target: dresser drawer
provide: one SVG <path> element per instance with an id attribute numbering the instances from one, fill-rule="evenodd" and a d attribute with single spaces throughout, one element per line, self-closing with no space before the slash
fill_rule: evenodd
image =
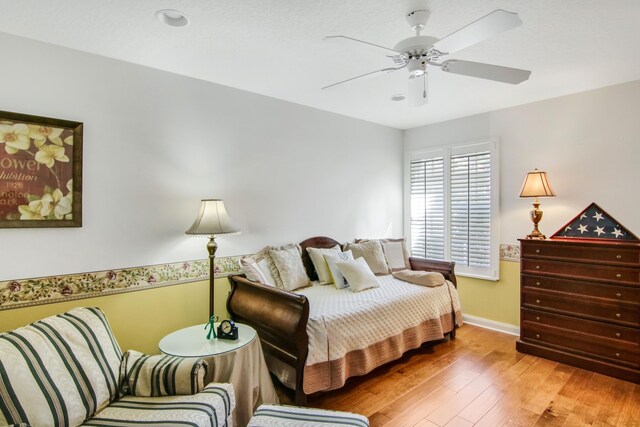
<path id="1" fill-rule="evenodd" d="M 558 327 L 572 331 L 592 335 L 599 338 L 608 339 L 629 343 L 638 346 L 635 350 L 640 351 L 640 330 L 631 328 L 594 321 L 573 317 L 560 315 L 542 311 L 527 309 L 521 309 L 521 319 L 522 323 L 535 324 L 540 324 Z"/>
<path id="2" fill-rule="evenodd" d="M 597 337 L 590 334 L 586 334 L 548 325 L 526 322 L 521 325 L 521 336 L 524 341 L 536 342 L 562 348 L 581 353 L 585 355 L 608 360 L 620 364 L 625 364 L 635 367 L 640 366 L 640 352 L 638 352 L 637 346 L 633 344 Z"/>
<path id="3" fill-rule="evenodd" d="M 523 258 L 521 261 L 521 270 L 523 273 L 544 274 L 550 274 L 568 276 L 574 278 L 584 278 L 594 280 L 603 280 L 636 286 L 640 286 L 640 269 L 629 268 L 625 267 L 597 265 L 593 264 L 585 264 L 539 259 Z"/>
<path id="4" fill-rule="evenodd" d="M 592 282 L 562 279 L 555 277 L 522 275 L 521 280 L 522 286 L 528 288 L 549 290 L 569 294 L 577 297 L 586 296 L 601 298 L 632 304 L 640 304 L 640 287 L 621 286 L 617 285 L 593 283 Z"/>
<path id="5" fill-rule="evenodd" d="M 593 261 L 607 263 L 636 265 L 640 264 L 640 248 L 636 247 L 617 247 L 614 245 L 607 246 L 599 245 L 581 245 L 556 243 L 524 242 L 522 246 L 522 257 L 532 256 L 553 257 L 563 258 L 574 261 Z"/>
<path id="6" fill-rule="evenodd" d="M 630 326 L 640 326 L 640 311 L 636 308 L 630 308 L 628 305 L 605 302 L 592 298 L 585 297 L 578 299 L 572 296 L 559 294 L 551 291 L 539 290 L 533 291 L 523 288 L 521 303 L 523 307 L 542 310 L 549 310 L 564 314 L 568 314 Z"/>

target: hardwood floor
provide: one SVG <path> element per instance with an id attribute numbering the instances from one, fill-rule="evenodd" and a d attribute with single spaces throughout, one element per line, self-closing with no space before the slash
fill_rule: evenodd
<path id="1" fill-rule="evenodd" d="M 459 328 L 457 339 L 423 347 L 406 354 L 399 360 L 377 369 L 366 376 L 350 379 L 342 389 L 310 397 L 308 406 L 361 413 L 369 417 L 371 426 L 461 427 L 474 426 L 640 426 L 640 386 L 552 361 L 518 353 L 515 349 L 516 337 L 469 325 Z M 292 404 L 292 394 L 275 381 L 282 404 Z"/>

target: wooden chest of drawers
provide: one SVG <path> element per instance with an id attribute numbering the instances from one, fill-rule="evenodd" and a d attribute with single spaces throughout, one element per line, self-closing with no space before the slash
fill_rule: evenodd
<path id="1" fill-rule="evenodd" d="M 640 384 L 640 243 L 636 242 L 558 239 L 546 240 L 521 240 L 521 334 L 516 346 L 518 351 L 546 358 L 634 382 Z"/>

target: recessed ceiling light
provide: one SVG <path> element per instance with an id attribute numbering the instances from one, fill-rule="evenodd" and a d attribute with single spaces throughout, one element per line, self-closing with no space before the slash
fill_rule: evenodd
<path id="1" fill-rule="evenodd" d="M 390 100 L 395 101 L 402 101 L 406 99 L 406 95 L 402 94 L 395 94 L 390 97 Z"/>
<path id="2" fill-rule="evenodd" d="M 164 9 L 156 12 L 155 17 L 160 21 L 170 26 L 177 27 L 184 27 L 188 25 L 189 21 L 185 14 L 179 11 L 171 9 Z"/>

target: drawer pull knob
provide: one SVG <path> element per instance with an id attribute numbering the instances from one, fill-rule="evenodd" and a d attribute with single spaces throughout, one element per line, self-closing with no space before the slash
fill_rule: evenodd
<path id="1" fill-rule="evenodd" d="M 536 318 L 537 321 L 540 321 L 540 317 L 538 315 Z"/>
<path id="2" fill-rule="evenodd" d="M 616 297 L 620 298 L 622 295 L 621 293 L 616 293 Z"/>
<path id="3" fill-rule="evenodd" d="M 540 265 L 537 265 L 536 268 L 538 270 L 542 269 L 541 268 Z"/>
<path id="4" fill-rule="evenodd" d="M 536 249 L 535 252 L 539 254 L 540 253 L 540 249 Z"/>
<path id="5" fill-rule="evenodd" d="M 620 313 L 616 313 L 616 318 L 621 318 L 621 314 Z"/>
<path id="6" fill-rule="evenodd" d="M 541 286 L 541 282 L 536 282 L 536 286 Z"/>
<path id="7" fill-rule="evenodd" d="M 620 336 L 622 335 L 618 332 L 614 334 L 616 335 L 615 336 L 618 338 L 622 337 Z"/>
<path id="8" fill-rule="evenodd" d="M 621 260 L 622 259 L 622 255 L 618 255 L 617 254 L 616 259 Z"/>
<path id="9" fill-rule="evenodd" d="M 620 353 L 615 353 L 615 355 L 618 359 L 620 357 Z"/>
<path id="10" fill-rule="evenodd" d="M 540 300 L 538 300 L 540 299 L 536 300 L 536 303 L 540 304 Z M 619 318 L 619 315 L 618 316 Z"/>
<path id="11" fill-rule="evenodd" d="M 539 336 L 541 335 L 537 334 L 534 336 L 538 339 L 541 337 Z"/>
<path id="12" fill-rule="evenodd" d="M 622 274 L 618 273 L 617 275 L 616 273 L 616 278 L 621 278 L 622 276 Z"/>

